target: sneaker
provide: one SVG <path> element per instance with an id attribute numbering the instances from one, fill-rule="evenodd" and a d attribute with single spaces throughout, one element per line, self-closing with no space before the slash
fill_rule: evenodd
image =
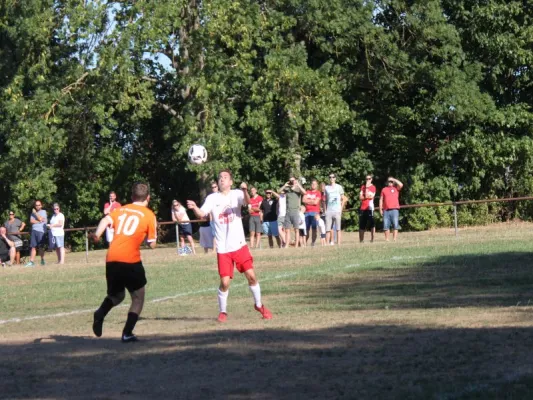
<path id="1" fill-rule="evenodd" d="M 263 304 L 261 308 L 260 308 L 255 305 L 254 306 L 255 310 L 261 313 L 263 317 L 263 319 L 272 319 L 272 314 Z"/>
<path id="2" fill-rule="evenodd" d="M 218 322 L 221 322 L 222 323 L 227 321 L 227 313 L 223 312 L 220 312 L 218 318 L 217 317 Z"/>
<path id="3" fill-rule="evenodd" d="M 133 334 L 129 335 L 123 334 L 121 339 L 122 343 L 137 342 L 140 340 Z"/>
<path id="4" fill-rule="evenodd" d="M 42 266 L 44 266 L 46 264 L 44 259 L 41 259 L 40 264 Z"/>
<path id="5" fill-rule="evenodd" d="M 25 267 L 35 267 L 35 266 L 34 262 L 30 261 L 26 264 L 25 263 Z"/>
<path id="6" fill-rule="evenodd" d="M 97 317 L 97 313 L 95 312 L 93 315 L 93 327 L 92 325 L 93 332 L 97 338 L 102 336 L 103 324 L 104 320 Z"/>
<path id="7" fill-rule="evenodd" d="M 334 246 L 335 243 L 334 242 L 330 242 L 329 244 L 330 246 Z"/>

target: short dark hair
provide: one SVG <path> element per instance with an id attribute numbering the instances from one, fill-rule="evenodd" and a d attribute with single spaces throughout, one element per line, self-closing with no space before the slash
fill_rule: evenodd
<path id="1" fill-rule="evenodd" d="M 220 174 L 224 172 L 229 174 L 232 181 L 233 179 L 233 175 L 230 169 L 228 168 L 224 169 L 223 169 L 219 171 L 218 176 L 220 176 Z"/>
<path id="2" fill-rule="evenodd" d="M 144 183 L 135 183 L 132 187 L 132 201 L 136 202 L 140 202 L 145 201 L 150 194 L 149 185 Z"/>

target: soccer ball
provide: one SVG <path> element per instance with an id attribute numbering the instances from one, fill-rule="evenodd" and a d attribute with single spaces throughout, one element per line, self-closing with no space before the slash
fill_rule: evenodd
<path id="1" fill-rule="evenodd" d="M 199 165 L 207 161 L 207 151 L 204 146 L 197 144 L 193 144 L 190 148 L 188 152 L 188 158 L 190 163 L 197 165 Z"/>

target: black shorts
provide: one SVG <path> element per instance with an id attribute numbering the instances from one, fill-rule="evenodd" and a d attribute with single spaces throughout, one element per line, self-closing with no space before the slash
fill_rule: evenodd
<path id="1" fill-rule="evenodd" d="M 134 263 L 112 262 L 106 262 L 107 295 L 113 296 L 123 292 L 125 288 L 131 293 L 145 286 L 147 282 L 144 269 L 142 262 Z"/>
<path id="2" fill-rule="evenodd" d="M 364 230 L 368 228 L 371 229 L 375 228 L 375 222 L 373 214 L 373 210 L 360 210 L 359 213 L 359 230 Z"/>

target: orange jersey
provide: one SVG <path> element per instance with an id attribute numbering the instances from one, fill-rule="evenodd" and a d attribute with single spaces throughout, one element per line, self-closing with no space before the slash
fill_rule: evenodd
<path id="1" fill-rule="evenodd" d="M 146 237 L 148 242 L 154 242 L 157 238 L 157 222 L 154 213 L 146 207 L 135 204 L 128 204 L 111 212 L 105 217 L 111 221 L 114 229 L 114 237 L 109 248 L 106 259 L 107 262 L 113 262 L 136 263 L 141 261 L 140 250 L 140 246 Z"/>

